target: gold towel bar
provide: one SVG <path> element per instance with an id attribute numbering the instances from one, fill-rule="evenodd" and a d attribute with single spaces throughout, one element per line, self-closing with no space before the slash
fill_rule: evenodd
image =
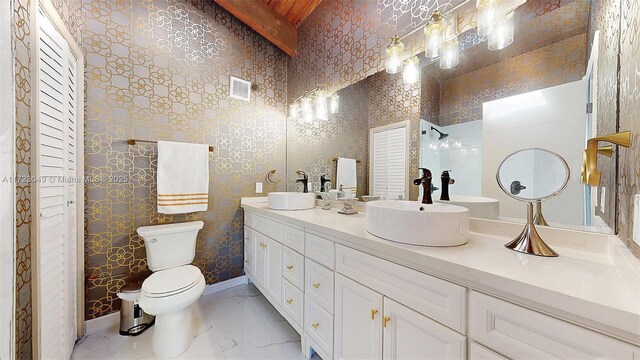
<path id="1" fill-rule="evenodd" d="M 157 141 L 144 140 L 138 139 L 127 139 L 127 144 L 132 145 L 136 145 L 137 142 L 146 143 L 157 143 Z M 214 147 L 211 145 L 209 145 L 209 152 L 213 152 L 214 151 Z"/>
<path id="2" fill-rule="evenodd" d="M 338 158 L 339 157 L 333 157 L 332 160 L 333 162 L 337 162 Z M 361 163 L 361 160 L 356 160 L 356 163 Z"/>

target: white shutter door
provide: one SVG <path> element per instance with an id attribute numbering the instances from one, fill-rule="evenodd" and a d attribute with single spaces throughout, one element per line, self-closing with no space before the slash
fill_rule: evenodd
<path id="1" fill-rule="evenodd" d="M 70 213 L 67 200 L 75 200 L 77 185 L 64 182 L 67 176 L 76 176 L 76 108 L 75 103 L 76 91 L 75 60 L 70 54 L 68 44 L 40 9 L 38 9 L 37 29 L 38 63 L 37 102 L 38 106 L 36 144 L 38 151 L 37 174 L 41 180 L 35 184 L 39 198 L 36 207 L 39 213 L 37 256 L 37 273 L 38 351 L 41 358 L 69 359 L 76 337 L 76 308 L 77 284 L 75 280 L 76 272 L 77 252 L 75 236 L 76 230 L 75 208 Z"/>
<path id="2" fill-rule="evenodd" d="M 387 177 L 388 195 L 387 199 L 406 199 L 406 128 L 404 127 L 397 128 L 388 130 L 387 143 L 387 168 L 388 173 Z"/>
<path id="3" fill-rule="evenodd" d="M 387 176 L 388 172 L 387 167 L 387 134 L 386 130 L 381 132 L 374 132 L 372 142 L 373 140 L 373 180 L 373 196 L 383 196 L 385 200 L 388 198 L 387 189 L 388 185 L 387 180 Z"/>

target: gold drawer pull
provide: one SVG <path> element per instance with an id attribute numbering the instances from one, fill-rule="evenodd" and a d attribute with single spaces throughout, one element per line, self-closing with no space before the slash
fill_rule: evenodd
<path id="1" fill-rule="evenodd" d="M 293 300 L 294 299 L 288 299 L 286 300 L 287 304 L 292 304 Z"/>
<path id="2" fill-rule="evenodd" d="M 319 323 L 315 322 L 317 323 L 312 323 L 311 325 L 313 329 L 318 329 L 319 325 Z"/>
<path id="3" fill-rule="evenodd" d="M 293 269 L 293 265 L 288 265 L 286 266 L 287 270 L 292 270 Z"/>
<path id="4" fill-rule="evenodd" d="M 385 327 L 387 327 L 387 323 L 391 320 L 391 317 L 387 316 L 384 316 L 383 327 L 387 328 Z"/>
<path id="5" fill-rule="evenodd" d="M 375 316 L 378 312 L 379 311 L 372 308 L 371 311 L 371 320 L 374 320 L 375 318 Z"/>
<path id="6" fill-rule="evenodd" d="M 312 287 L 316 289 L 318 289 L 320 287 L 320 283 L 316 282 L 312 284 Z"/>

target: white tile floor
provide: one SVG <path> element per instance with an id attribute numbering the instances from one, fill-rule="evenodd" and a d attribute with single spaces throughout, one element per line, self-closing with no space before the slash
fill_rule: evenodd
<path id="1" fill-rule="evenodd" d="M 218 293 L 201 297 L 194 307 L 197 331 L 191 346 L 178 359 L 304 359 L 301 349 L 300 337 L 296 332 L 260 293 L 252 284 L 235 287 Z M 79 341 L 72 355 L 72 359 L 156 359 L 151 347 L 152 328 L 137 337 L 122 336 L 118 335 L 118 324 L 99 327 Z"/>

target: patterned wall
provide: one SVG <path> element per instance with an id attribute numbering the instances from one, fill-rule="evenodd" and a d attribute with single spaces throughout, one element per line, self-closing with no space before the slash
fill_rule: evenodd
<path id="1" fill-rule="evenodd" d="M 14 56 L 14 76 L 16 133 L 15 137 L 16 175 L 22 177 L 31 175 L 31 104 L 32 96 L 31 71 L 33 61 L 31 57 L 32 35 L 31 19 L 34 9 L 34 1 L 26 0 L 12 0 L 11 4 L 13 13 L 12 30 L 12 44 Z M 32 304 L 31 289 L 32 283 L 31 228 L 31 186 L 27 183 L 17 183 L 16 188 L 16 244 L 16 292 L 15 296 L 16 316 L 15 332 L 16 336 L 15 353 L 16 359 L 30 359 L 32 355 Z M 56 0 L 51 2 L 57 10 L 67 28 L 79 44 L 81 39 L 82 24 L 79 12 L 81 0 Z"/>
<path id="2" fill-rule="evenodd" d="M 239 276 L 243 274 L 242 215 L 239 208 L 240 197 L 254 195 L 255 181 L 263 181 L 271 168 L 285 174 L 286 55 L 218 6 L 173 0 L 135 1 L 92 0 L 83 2 L 83 13 L 86 23 L 82 41 L 86 56 L 86 173 L 94 179 L 107 180 L 87 183 L 87 200 L 86 283 L 88 294 L 86 309 L 87 318 L 93 318 L 118 310 L 117 291 L 124 283 L 148 275 L 144 243 L 135 230 L 144 225 L 199 220 L 206 222 L 197 239 L 195 264 L 200 268 L 209 284 Z M 156 148 L 153 144 L 130 146 L 124 141 L 129 138 L 170 140 L 213 144 L 216 150 L 210 157 L 209 211 L 184 215 L 164 215 L 156 212 Z M 258 86 L 248 103 L 229 98 L 229 74 L 249 80 Z M 284 189 L 284 184 L 276 186 L 265 184 L 265 191 Z"/>
<path id="3" fill-rule="evenodd" d="M 619 155 L 619 178 L 618 199 L 619 203 L 618 222 L 619 235 L 636 256 L 640 259 L 640 246 L 633 241 L 633 197 L 640 192 L 640 6 L 637 0 L 622 0 L 622 14 L 620 46 L 620 110 L 619 127 L 620 131 L 631 130 L 633 135 L 632 147 L 627 149 L 618 147 Z"/>

